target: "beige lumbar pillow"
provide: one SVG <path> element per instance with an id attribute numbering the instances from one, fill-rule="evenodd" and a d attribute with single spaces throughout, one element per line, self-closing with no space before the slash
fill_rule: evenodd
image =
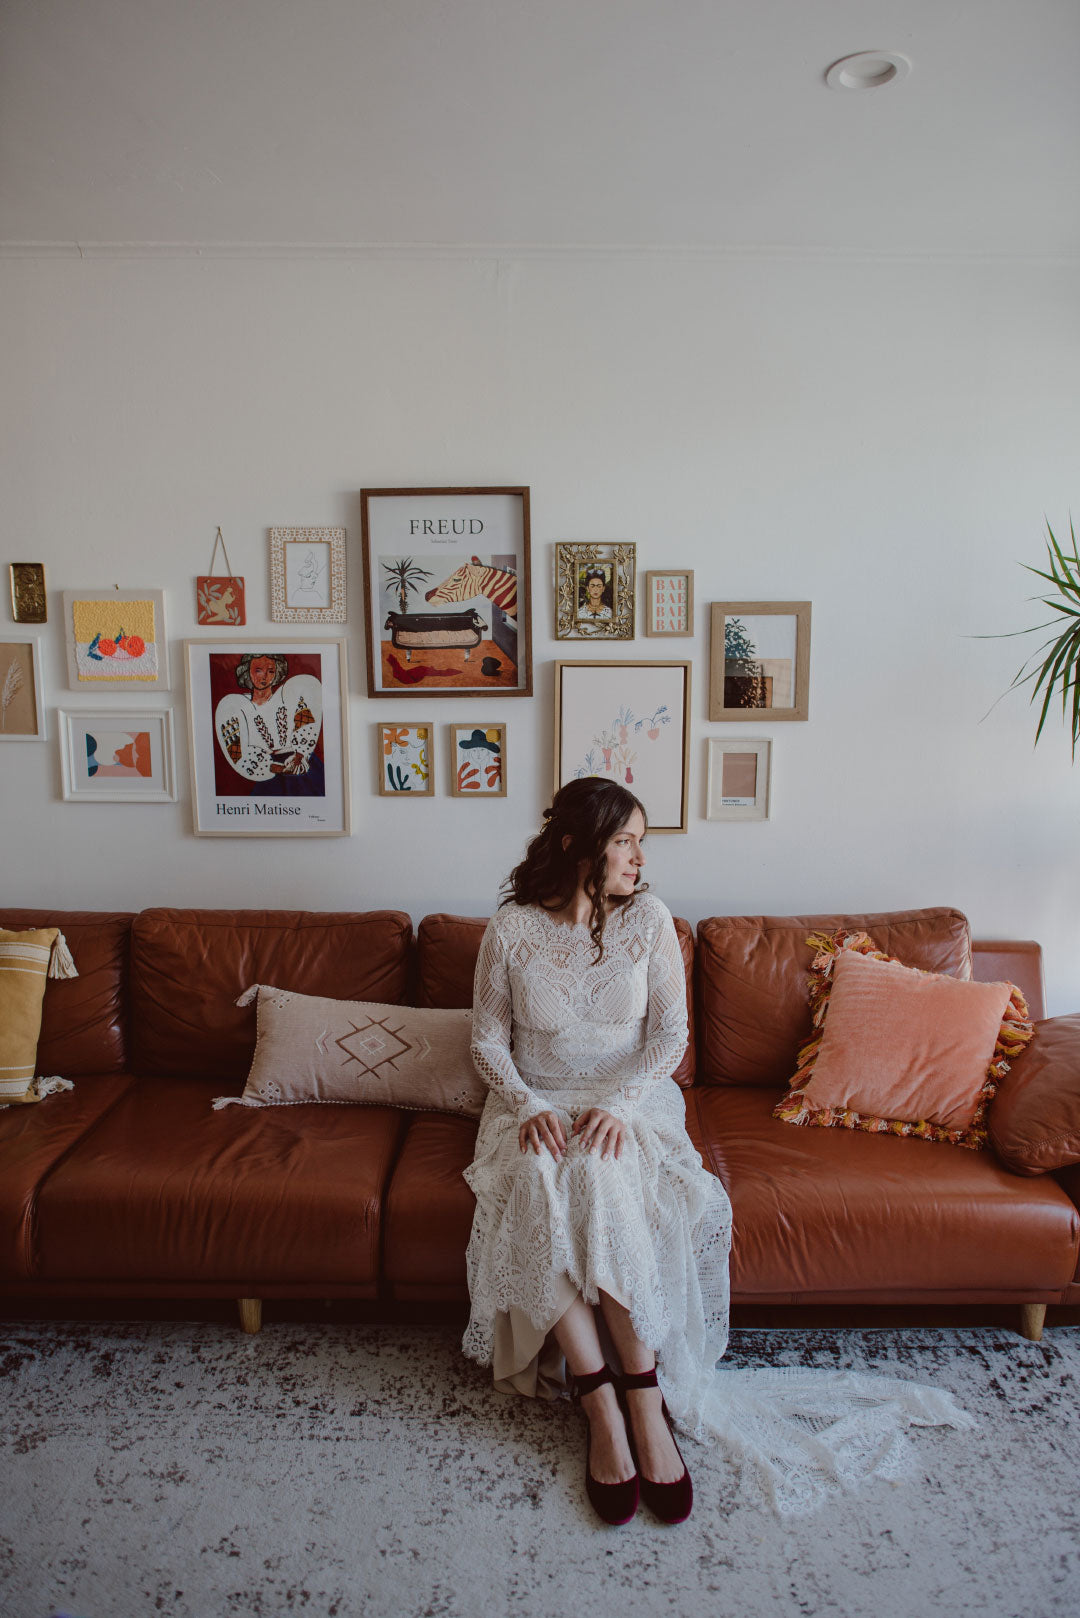
<path id="1" fill-rule="evenodd" d="M 35 1078 L 37 1050 L 47 978 L 72 978 L 78 975 L 62 934 L 57 927 L 16 932 L 0 928 L 0 1105 L 5 1106 L 36 1101 L 57 1090 L 73 1088 L 71 1081 L 54 1078 Z"/>
<path id="2" fill-rule="evenodd" d="M 345 1001 L 296 993 L 264 985 L 253 985 L 236 1002 L 243 1007 L 257 1001 L 257 1045 L 242 1097 L 217 1097 L 214 1109 L 236 1104 L 252 1107 L 309 1103 L 388 1105 L 417 1110 L 437 1110 L 479 1117 L 487 1094 L 470 1055 L 471 1011 L 426 1009 L 364 1001 Z"/>

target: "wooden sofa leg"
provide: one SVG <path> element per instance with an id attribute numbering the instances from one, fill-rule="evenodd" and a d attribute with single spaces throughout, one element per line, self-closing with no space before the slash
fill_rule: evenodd
<path id="1" fill-rule="evenodd" d="M 262 1300 L 258 1298 L 242 1298 L 238 1300 L 241 1327 L 245 1333 L 254 1334 L 260 1332 L 262 1321 Z"/>
<path id="2" fill-rule="evenodd" d="M 1036 1342 L 1042 1339 L 1046 1310 L 1046 1304 L 1023 1304 L 1020 1311 L 1021 1315 L 1020 1333 L 1025 1339 Z"/>

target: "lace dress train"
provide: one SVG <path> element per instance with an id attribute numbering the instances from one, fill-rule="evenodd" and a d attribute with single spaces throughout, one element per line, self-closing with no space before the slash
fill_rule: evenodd
<path id="1" fill-rule="evenodd" d="M 721 1445 L 744 1463 L 744 1481 L 785 1513 L 811 1510 L 825 1493 L 871 1475 L 897 1477 L 909 1456 L 904 1431 L 910 1425 L 973 1425 L 948 1395 L 904 1381 L 833 1372 L 715 1369 L 727 1346 L 731 1209 L 724 1187 L 702 1164 L 686 1132 L 684 1098 L 671 1076 L 686 1049 L 685 973 L 673 922 L 661 900 L 644 893 L 608 918 L 600 963 L 587 928 L 559 923 L 538 907 L 506 905 L 491 919 L 477 963 L 472 1055 L 489 1091 L 467 1180 L 477 1199 L 467 1258 L 471 1313 L 463 1344 L 466 1355 L 493 1368 L 498 1388 L 553 1397 L 563 1386 L 563 1364 L 550 1332 L 577 1292 L 593 1304 L 604 1290 L 627 1307 L 637 1336 L 654 1350 L 667 1402 L 682 1433 Z M 585 1152 L 570 1132 L 577 1114 L 599 1104 L 621 1119 L 627 1129 L 619 1160 Z M 522 1121 L 547 1108 L 561 1115 L 569 1144 L 563 1159 L 519 1150 L 518 1133 Z"/>

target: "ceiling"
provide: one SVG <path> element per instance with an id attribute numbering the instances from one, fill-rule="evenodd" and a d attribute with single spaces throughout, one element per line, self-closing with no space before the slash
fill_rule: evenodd
<path id="1" fill-rule="evenodd" d="M 0 0 L 0 243 L 319 244 L 354 248 L 378 244 L 513 245 L 541 248 L 626 247 L 1062 255 L 1080 252 L 1080 14 L 1079 0 Z M 823 72 L 838 57 L 869 48 L 901 50 L 914 64 L 907 81 L 864 93 L 826 89 Z"/>

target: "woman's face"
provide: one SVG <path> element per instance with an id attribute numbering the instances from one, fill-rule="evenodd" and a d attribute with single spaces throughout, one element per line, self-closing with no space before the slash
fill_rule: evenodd
<path id="1" fill-rule="evenodd" d="M 605 848 L 606 870 L 603 893 L 616 897 L 628 896 L 635 891 L 639 873 L 645 863 L 642 843 L 646 833 L 644 818 L 639 810 L 634 810 L 625 824 L 610 840 Z"/>
<path id="2" fill-rule="evenodd" d="M 596 610 L 602 603 L 604 583 L 601 578 L 594 576 L 589 579 L 586 586 L 587 600 L 587 606 L 592 610 Z"/>
<path id="3" fill-rule="evenodd" d="M 276 669 L 276 660 L 272 656 L 258 655 L 252 658 L 249 667 L 249 673 L 253 688 L 257 690 L 268 690 L 273 686 Z"/>

